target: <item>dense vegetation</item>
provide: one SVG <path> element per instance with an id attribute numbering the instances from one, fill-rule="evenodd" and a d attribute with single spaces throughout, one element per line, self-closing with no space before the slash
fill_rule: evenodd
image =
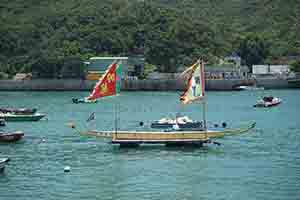
<path id="1" fill-rule="evenodd" d="M 299 73 L 300 71 L 300 61 L 295 61 L 297 62 L 293 62 L 290 66 L 291 70 L 294 72 L 295 72 Z"/>
<path id="2" fill-rule="evenodd" d="M 41 77 L 75 76 L 80 77 L 83 72 L 82 62 L 92 56 L 101 56 L 105 55 L 118 56 L 128 56 L 143 53 L 149 65 L 155 65 L 159 71 L 173 72 L 179 67 L 190 64 L 200 56 L 212 62 L 221 57 L 237 51 L 242 57 L 245 64 L 250 65 L 264 62 L 280 56 L 300 54 L 300 0 L 144 0 L 88 0 L 84 1 L 76 0 L 58 0 L 54 1 L 46 0 L 42 1 L 34 0 L 0 0 L 0 71 L 11 73 L 37 71 Z"/>

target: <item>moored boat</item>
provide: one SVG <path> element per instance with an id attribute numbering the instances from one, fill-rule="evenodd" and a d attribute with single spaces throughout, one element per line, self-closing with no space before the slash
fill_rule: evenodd
<path id="1" fill-rule="evenodd" d="M 185 129 L 177 130 L 153 131 L 102 131 L 92 130 L 85 132 L 77 131 L 82 135 L 111 138 L 113 144 L 137 144 L 135 145 L 142 144 L 161 144 L 176 143 L 181 144 L 202 143 L 206 143 L 213 139 L 222 138 L 226 136 L 238 135 L 245 133 L 254 128 L 256 124 L 255 122 L 252 122 L 247 125 L 236 128 L 213 129 L 209 130 L 183 130 Z M 72 124 L 72 128 L 76 128 L 74 124 Z"/>
<path id="2" fill-rule="evenodd" d="M 4 133 L 0 132 L 0 142 L 14 142 L 19 140 L 23 138 L 24 134 L 22 131 L 15 131 L 17 132 L 8 133 Z"/>
<path id="3" fill-rule="evenodd" d="M 44 117 L 45 117 L 45 114 L 38 113 L 32 114 L 20 114 L 4 113 L 0 113 L 0 119 L 4 119 L 6 121 L 38 121 Z"/>
<path id="4" fill-rule="evenodd" d="M 240 91 L 247 90 L 251 90 L 249 91 L 256 90 L 264 90 L 264 87 L 249 86 L 247 86 L 241 85 L 243 86 L 238 86 L 233 89 L 235 90 Z"/>
<path id="5" fill-rule="evenodd" d="M 254 106 L 255 107 L 271 107 L 279 105 L 282 101 L 280 98 L 269 96 L 265 97 L 264 97 L 257 102 Z"/>
<path id="6" fill-rule="evenodd" d="M 8 113 L 17 114 L 24 115 L 29 114 L 27 115 L 31 114 L 35 114 L 37 111 L 37 109 L 35 108 L 31 109 L 25 108 L 17 108 L 19 109 L 11 108 L 0 108 L 0 113 Z"/>
<path id="7" fill-rule="evenodd" d="M 95 100 L 91 100 L 87 98 L 72 98 L 72 102 L 76 104 L 83 103 L 97 103 L 97 102 L 96 98 Z"/>
<path id="8" fill-rule="evenodd" d="M 0 173 L 4 172 L 5 167 L 7 162 L 9 162 L 9 158 L 0 158 Z"/>

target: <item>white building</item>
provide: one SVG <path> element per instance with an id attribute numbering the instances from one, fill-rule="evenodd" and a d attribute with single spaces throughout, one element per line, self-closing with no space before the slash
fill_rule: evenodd
<path id="1" fill-rule="evenodd" d="M 253 65 L 252 67 L 252 71 L 253 75 L 276 75 L 287 74 L 291 71 L 290 70 L 288 65 Z"/>

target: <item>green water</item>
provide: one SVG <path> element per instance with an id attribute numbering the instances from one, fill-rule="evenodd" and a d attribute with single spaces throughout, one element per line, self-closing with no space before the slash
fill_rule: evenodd
<path id="1" fill-rule="evenodd" d="M 8 123 L 4 130 L 23 130 L 26 134 L 23 140 L 15 144 L 0 144 L 0 157 L 10 157 L 11 161 L 7 167 L 5 173 L 0 176 L 0 199 L 6 200 L 65 199 L 120 199 L 124 200 L 151 199 L 215 199 L 300 199 L 300 120 L 299 116 L 300 100 L 300 90 L 272 90 L 261 92 L 208 92 L 207 117 L 209 122 L 220 123 L 224 121 L 231 126 L 238 126 L 246 122 L 256 120 L 257 128 L 245 135 L 225 138 L 217 140 L 222 146 L 209 146 L 201 149 L 154 147 L 142 147 L 135 149 L 121 149 L 108 143 L 107 139 L 80 137 L 65 125 L 70 121 L 74 121 L 80 129 L 113 129 L 115 124 L 114 105 L 120 105 L 119 120 L 118 126 L 122 129 L 141 129 L 138 124 L 141 120 L 147 125 L 153 120 L 176 113 L 178 109 L 194 119 L 202 119 L 201 106 L 196 104 L 182 108 L 178 102 L 178 92 L 124 92 L 119 97 L 106 99 L 97 104 L 71 104 L 71 98 L 87 95 L 87 92 L 0 92 L 0 107 L 37 107 L 41 113 L 47 113 L 47 119 L 37 122 L 28 122 Z M 251 107 L 259 96 L 264 94 L 269 94 L 282 98 L 284 103 L 279 106 L 269 109 Z M 85 121 L 92 112 L 96 112 L 96 120 L 91 122 L 87 125 Z M 62 169 L 67 165 L 71 167 L 71 172 L 65 174 Z"/>

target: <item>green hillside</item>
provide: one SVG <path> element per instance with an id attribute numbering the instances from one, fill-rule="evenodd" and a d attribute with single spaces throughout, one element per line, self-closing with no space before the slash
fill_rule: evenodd
<path id="1" fill-rule="evenodd" d="M 106 55 L 117 56 L 125 56 L 137 54 L 144 54 L 146 62 L 158 66 L 158 70 L 171 72 L 184 65 L 188 65 L 200 56 L 212 62 L 218 58 L 237 51 L 246 61 L 248 65 L 286 55 L 300 55 L 300 0 L 144 0 L 84 0 L 67 0 L 45 1 L 31 0 L 26 1 L 18 0 L 1 0 L 0 5 L 0 71 L 11 73 L 36 71 L 44 77 L 68 76 L 70 71 L 76 76 L 81 76 L 83 68 L 81 62 L 90 57 Z"/>

